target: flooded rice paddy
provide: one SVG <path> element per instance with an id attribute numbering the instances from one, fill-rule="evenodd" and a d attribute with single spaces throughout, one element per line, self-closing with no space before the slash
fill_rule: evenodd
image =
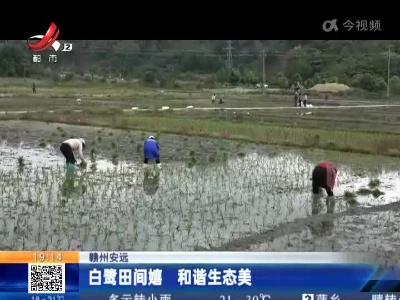
<path id="1" fill-rule="evenodd" d="M 142 167 L 140 147 L 144 137 L 151 133 L 141 133 L 32 122 L 2 122 L 0 126 L 2 141 L 0 148 L 0 250 L 8 249 L 151 250 L 201 250 L 296 251 L 369 251 L 393 254 L 400 245 L 398 231 L 400 219 L 398 161 L 394 159 L 329 152 L 271 148 L 259 145 L 239 145 L 235 142 L 168 135 L 160 135 L 163 168 L 159 174 L 152 168 L 146 173 Z M 310 174 L 315 163 L 323 159 L 336 161 L 340 169 L 340 185 L 335 190 L 334 213 L 328 213 L 324 195 L 315 200 L 311 195 Z M 89 162 L 87 168 L 76 171 L 74 177 L 67 176 L 63 158 L 58 148 L 60 143 L 71 136 L 81 136 L 86 138 L 88 146 L 85 153 Z"/>

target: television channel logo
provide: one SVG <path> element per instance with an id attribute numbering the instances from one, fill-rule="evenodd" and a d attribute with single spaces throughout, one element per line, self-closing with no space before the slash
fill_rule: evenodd
<path id="1" fill-rule="evenodd" d="M 45 35 L 35 35 L 27 39 L 28 48 L 34 52 L 41 52 L 51 47 L 56 52 L 62 47 L 62 52 L 68 52 L 72 51 L 73 47 L 73 43 L 65 43 L 61 44 L 61 43 L 57 41 L 57 38 L 60 32 L 60 31 L 54 22 L 52 22 Z M 57 62 L 57 55 L 51 54 L 53 55 L 49 55 L 49 62 Z M 33 55 L 33 62 L 41 62 L 41 55 L 37 54 L 38 55 Z"/>

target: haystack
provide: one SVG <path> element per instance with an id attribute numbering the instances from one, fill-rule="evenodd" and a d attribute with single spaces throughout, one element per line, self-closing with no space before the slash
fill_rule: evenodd
<path id="1" fill-rule="evenodd" d="M 310 91 L 314 91 L 320 93 L 334 93 L 343 92 L 347 91 L 351 89 L 350 87 L 344 84 L 332 83 L 327 83 L 323 84 L 317 84 L 313 86 L 310 90 Z"/>

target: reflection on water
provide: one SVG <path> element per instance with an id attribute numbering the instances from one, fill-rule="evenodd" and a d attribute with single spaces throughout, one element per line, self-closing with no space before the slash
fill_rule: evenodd
<path id="1" fill-rule="evenodd" d="M 0 173 L 0 250 L 12 246 L 13 249 L 31 249 L 44 248 L 96 250 L 116 249 L 135 250 L 190 250 L 197 246 L 207 247 L 220 245 L 237 238 L 264 231 L 297 219 L 309 217 L 314 210 L 311 198 L 310 175 L 315 163 L 299 155 L 290 152 L 272 157 L 253 155 L 219 164 L 189 168 L 185 164 L 165 163 L 160 174 L 154 177 L 145 175 L 141 163 L 123 162 L 116 167 L 111 162 L 96 160 L 96 171 L 89 165 L 86 170 L 76 170 L 73 181 L 66 178 L 63 158 L 48 149 L 24 149 L 27 165 L 23 173 L 16 172 L 15 156 L 20 152 L 14 149 L 2 148 L 3 154 L 0 158 L 2 169 Z M 342 166 L 341 173 L 346 180 L 337 192 L 338 196 L 348 188 L 368 179 L 356 177 L 351 169 Z M 391 175 L 380 179 L 391 188 L 395 188 L 396 176 Z M 386 195 L 380 199 L 369 199 L 379 205 L 381 201 L 396 201 Z M 343 200 L 337 204 L 336 211 L 348 209 Z"/>
<path id="2" fill-rule="evenodd" d="M 328 236 L 332 234 L 334 226 L 334 216 L 332 215 L 335 211 L 336 201 L 335 197 L 331 197 L 329 196 L 325 198 L 321 195 L 313 195 L 312 202 L 312 215 L 314 216 L 323 213 L 324 208 L 326 207 L 326 214 L 324 214 L 322 218 L 317 218 L 311 222 L 310 227 L 311 232 L 313 236 L 317 237 L 324 236 Z"/>
<path id="3" fill-rule="evenodd" d="M 87 189 L 85 184 L 84 183 L 84 176 L 79 177 L 74 173 L 67 169 L 65 177 L 60 187 L 60 191 L 62 196 L 69 198 L 75 196 L 79 197 L 79 196 L 84 194 L 85 193 Z"/>
<path id="4" fill-rule="evenodd" d="M 157 191 L 159 187 L 160 181 L 160 172 L 155 170 L 150 170 L 146 169 L 144 172 L 143 185 L 143 190 L 145 191 L 146 195 L 150 195 L 148 196 L 154 195 Z"/>

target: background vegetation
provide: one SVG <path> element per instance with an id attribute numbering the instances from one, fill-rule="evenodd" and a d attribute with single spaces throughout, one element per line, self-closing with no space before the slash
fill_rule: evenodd
<path id="1" fill-rule="evenodd" d="M 388 52 L 390 48 L 390 90 L 392 94 L 400 94 L 400 41 L 312 41 L 290 40 L 280 41 L 244 40 L 232 41 L 233 51 L 233 70 L 226 70 L 226 52 L 227 40 L 179 41 L 164 40 L 160 41 L 70 41 L 74 46 L 73 52 L 58 52 L 58 63 L 51 63 L 46 60 L 52 49 L 42 55 L 42 63 L 32 63 L 32 53 L 26 48 L 26 41 L 0 41 L 0 77 L 20 77 L 33 78 L 51 77 L 55 80 L 72 80 L 78 76 L 88 81 L 125 80 L 138 78 L 149 84 L 157 84 L 161 86 L 173 85 L 179 87 L 176 81 L 182 78 L 201 81 L 203 85 L 211 86 L 216 84 L 253 86 L 262 81 L 262 53 L 265 53 L 266 80 L 270 87 L 289 88 L 294 82 L 299 81 L 307 88 L 319 83 L 332 82 L 341 83 L 373 92 L 378 92 L 387 90 L 388 66 Z"/>

